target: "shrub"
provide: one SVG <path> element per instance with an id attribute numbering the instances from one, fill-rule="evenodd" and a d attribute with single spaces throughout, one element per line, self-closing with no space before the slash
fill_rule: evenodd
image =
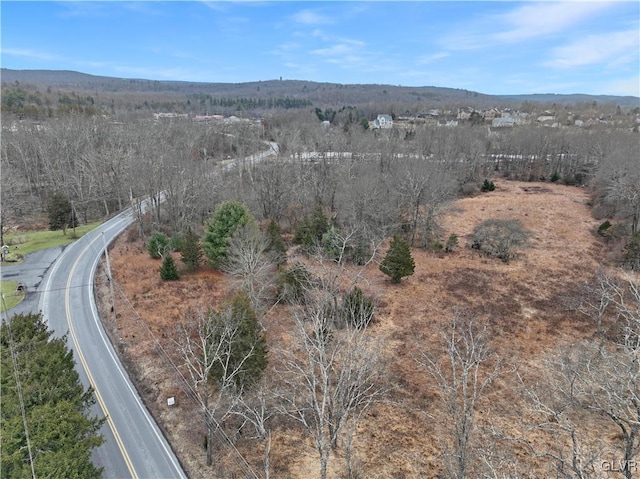
<path id="1" fill-rule="evenodd" d="M 155 231 L 151 236 L 148 242 L 147 246 L 147 250 L 152 258 L 157 259 L 162 258 L 165 254 L 169 247 L 169 239 L 163 232 Z"/>
<path id="2" fill-rule="evenodd" d="M 516 250 L 527 246 L 530 235 L 519 220 L 513 219 L 509 220 L 505 219 L 490 219 L 483 222 L 475 228 L 471 245 L 472 248 L 480 250 L 489 256 L 500 258 L 503 262 L 507 262 L 515 256 Z"/>
<path id="3" fill-rule="evenodd" d="M 302 264 L 297 262 L 288 269 L 281 272 L 279 280 L 280 280 L 280 297 L 286 301 L 291 302 L 302 302 L 304 299 L 311 285 L 311 275 L 307 268 Z"/>
<path id="4" fill-rule="evenodd" d="M 357 328 L 362 328 L 367 327 L 373 318 L 374 310 L 374 305 L 372 300 L 365 296 L 363 292 L 359 287 L 356 286 L 343 297 L 342 315 L 345 322 L 350 325 Z"/>
<path id="5" fill-rule="evenodd" d="M 353 244 L 349 245 L 346 253 L 347 255 L 347 259 L 355 264 L 360 266 L 365 265 L 367 261 L 371 258 L 372 252 L 370 244 L 365 241 L 360 239 L 356 239 Z"/>
<path id="6" fill-rule="evenodd" d="M 321 244 L 322 250 L 326 256 L 334 260 L 338 260 L 342 252 L 343 242 L 338 230 L 332 225 L 327 232 L 322 235 Z"/>
<path id="7" fill-rule="evenodd" d="M 358 265 L 363 265 L 371 258 L 371 248 L 368 242 L 364 241 L 359 235 L 355 235 L 346 237 L 342 235 L 339 229 L 332 225 L 330 228 L 322 237 L 321 245 L 323 253 L 329 258 L 336 260 L 344 260 L 352 262 Z"/>
<path id="8" fill-rule="evenodd" d="M 552 183 L 556 183 L 557 182 L 560 180 L 560 175 L 556 172 L 554 171 L 550 178 L 550 180 Z"/>
<path id="9" fill-rule="evenodd" d="M 183 236 L 179 234 L 175 234 L 169 238 L 169 247 L 170 247 L 172 251 L 181 252 L 184 247 L 185 240 Z"/>
<path id="10" fill-rule="evenodd" d="M 495 185 L 493 181 L 486 179 L 485 179 L 482 185 L 481 190 L 483 192 L 487 192 L 494 191 L 495 189 Z"/>
<path id="11" fill-rule="evenodd" d="M 445 250 L 447 253 L 451 252 L 457 247 L 459 242 L 456 234 L 450 234 L 445 244 Z"/>
<path id="12" fill-rule="evenodd" d="M 606 220 L 598 227 L 597 232 L 600 236 L 607 237 L 610 235 L 610 229 L 612 225 L 610 221 Z"/>

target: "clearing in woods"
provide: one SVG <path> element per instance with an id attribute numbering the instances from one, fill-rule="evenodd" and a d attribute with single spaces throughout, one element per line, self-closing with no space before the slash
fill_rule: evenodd
<path id="1" fill-rule="evenodd" d="M 362 477 L 379 478 L 399 477 L 412 478 L 436 477 L 441 470 L 438 455 L 443 448 L 439 438 L 447 435 L 447 421 L 429 376 L 415 363 L 420 351 L 439 349 L 438 328 L 449 319 L 454 306 L 468 309 L 488 319 L 494 332 L 494 348 L 511 363 L 516 363 L 524 376 L 546 353 L 593 334 L 594 327 L 581 316 L 564 308 L 568 296 L 596 271 L 604 251 L 594 232 L 599 223 L 590 216 L 587 190 L 555 184 L 496 181 L 496 191 L 454 201 L 440 218 L 444 240 L 453 232 L 459 237 L 459 245 L 451 254 L 414 249 L 415 274 L 395 286 L 374 264 L 368 267 L 360 287 L 377 300 L 376 320 L 370 328 L 383 345 L 392 389 L 389 402 L 375 406 L 362 421 L 355 440 L 355 454 Z M 195 273 L 183 273 L 179 282 L 161 282 L 159 274 L 160 260 L 152 260 L 139 241 L 130 242 L 124 234 L 114 243 L 111 259 L 118 292 L 117 321 L 110 312 L 104 312 L 106 326 L 136 380 L 143 395 L 192 477 L 207 477 L 203 447 L 204 430 L 198 408 L 186 396 L 177 375 L 163 358 L 160 347 L 178 363 L 175 344 L 176 324 L 184 319 L 186 310 L 197 305 L 217 305 L 228 296 L 231 281 L 225 275 L 206 267 Z M 483 256 L 466 246 L 474 227 L 487 218 L 519 219 L 531 233 L 531 245 L 508 264 Z M 317 477 L 319 468 L 313 442 L 296 426 L 276 421 L 272 449 L 272 475 L 276 477 Z M 520 417 L 513 376 L 504 376 L 495 382 L 479 409 L 479 422 Z M 293 322 L 284 307 L 277 306 L 262 320 L 271 346 L 286 345 Z M 237 446 L 255 470 L 261 471 L 261 445 L 246 438 L 239 438 Z M 343 477 L 343 452 L 339 447 L 330 461 L 329 477 Z M 167 397 L 175 396 L 177 405 L 167 408 Z M 101 288 L 104 308 L 108 289 Z M 382 259 L 386 243 L 378 254 L 377 261 Z"/>

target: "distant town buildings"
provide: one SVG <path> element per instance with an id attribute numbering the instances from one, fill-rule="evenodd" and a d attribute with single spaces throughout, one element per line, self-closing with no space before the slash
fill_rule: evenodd
<path id="1" fill-rule="evenodd" d="M 160 112 L 162 113 L 155 113 L 153 114 L 154 120 L 158 121 L 158 120 L 162 119 L 181 118 L 187 119 L 188 118 L 188 114 L 168 113 L 164 113 Z"/>
<path id="2" fill-rule="evenodd" d="M 531 113 L 519 111 L 511 108 L 500 108 L 478 109 L 471 107 L 461 107 L 454 110 L 435 108 L 413 115 L 407 114 L 393 118 L 390 114 L 378 114 L 374 120 L 369 122 L 369 127 L 375 129 L 412 128 L 416 125 L 427 125 L 445 127 L 456 127 L 467 124 L 478 126 L 483 124 L 492 131 L 498 131 L 526 125 L 553 128 L 588 128 L 607 125 L 611 126 L 620 125 L 621 121 L 613 116 L 580 116 L 564 109 L 557 112 L 548 110 Z M 232 115 L 227 117 L 219 114 L 209 115 L 194 115 L 165 112 L 153 113 L 153 120 L 158 121 L 169 119 L 189 119 L 195 123 L 227 123 L 248 122 L 259 127 L 262 123 L 260 119 L 252 119 L 240 118 Z M 628 128 L 637 131 L 640 124 L 640 112 L 627 121 Z M 321 128 L 328 130 L 332 124 L 326 120 L 321 123 Z"/>

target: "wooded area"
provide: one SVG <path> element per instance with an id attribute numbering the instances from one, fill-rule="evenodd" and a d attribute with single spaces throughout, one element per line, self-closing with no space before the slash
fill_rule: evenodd
<path id="1" fill-rule="evenodd" d="M 161 335 L 173 339 L 168 359 L 180 374 L 180 393 L 191 400 L 202 436 L 186 445 L 193 450 L 193 477 L 232 477 L 236 474 L 302 478 L 286 467 L 277 443 L 292 438 L 314 446 L 319 477 L 377 477 L 375 471 L 364 470 L 357 453 L 357 434 L 390 408 L 410 410 L 411 424 L 443 421 L 427 428 L 436 453 L 433 458 L 409 457 L 397 477 L 538 477 L 541 473 L 573 478 L 602 477 L 602 460 L 618 466 L 619 473 L 632 478 L 640 442 L 640 393 L 636 357 L 639 345 L 640 169 L 636 110 L 601 106 L 613 120 L 588 127 L 526 125 L 497 129 L 482 121 L 463 121 L 454 128 L 413 120 L 378 129 L 368 126 L 378 113 L 407 112 L 406 104 L 315 104 L 305 101 L 266 100 L 191 94 L 190 100 L 206 109 L 220 107 L 240 116 L 232 121 L 200 121 L 179 117 L 152 118 L 154 107 L 184 112 L 187 104 L 146 104 L 141 97 L 115 96 L 109 106 L 91 94 L 24 90 L 22 85 L 3 85 L 1 233 L 43 223 L 62 229 L 132 207 L 137 220 L 125 239 L 153 264 L 146 293 L 207 273 L 218 279 L 197 300 L 197 307 L 183 310 L 179 298 L 166 313 L 174 327 Z M 399 372 L 376 325 L 382 294 L 368 287 L 376 270 L 392 278 L 383 287 L 400 297 L 414 274 L 418 282 L 439 281 L 417 270 L 412 253 L 443 258 L 461 251 L 504 272 L 465 284 L 461 297 L 505 274 L 545 232 L 554 232 L 561 220 L 550 218 L 534 232 L 516 212 L 508 220 L 484 210 L 477 224 L 469 225 L 468 244 L 443 222 L 455 200 L 493 194 L 497 182 L 530 181 L 529 194 L 558 185 L 573 186 L 588 196 L 591 213 L 602 225 L 591 232 L 603 251 L 589 255 L 603 270 L 580 271 L 584 288 L 553 307 L 589 321 L 582 328 L 594 332 L 566 347 L 515 363 L 498 344 L 508 332 L 509 315 L 447 302 L 427 329 L 431 350 L 407 335 L 392 337 L 414 355 L 411 373 Z M 17 328 L 28 318 L 14 317 L 11 328 L 3 324 L 3 477 L 30 465 L 45 467 L 43 458 L 25 459 L 23 419 L 46 406 L 28 401 L 28 389 L 47 385 L 45 378 L 32 385 L 19 374 L 21 340 L 29 336 Z M 99 442 L 97 421 L 84 416 L 91 394 L 69 387 L 80 396 L 67 406 L 81 457 Z M 487 397 L 508 386 L 528 411 L 521 424 L 501 423 L 502 416 L 490 416 Z M 36 343 L 60 352 L 72 372 L 72 358 L 35 317 L 31 319 Z M 115 330 L 127 311 L 144 298 L 120 292 L 119 316 L 106 328 Z M 566 105 L 528 105 L 532 113 L 569 114 Z M 243 458 L 251 443 L 260 445 L 260 460 Z M 144 377 L 130 356 L 125 356 L 132 374 Z M 75 478 L 100 473 L 85 464 Z M 594 105 L 577 105 L 572 110 L 593 113 Z M 151 209 L 143 213 L 140 201 L 151 198 Z M 119 349 L 130 355 L 134 342 Z M 42 358 L 56 357 L 45 348 Z"/>

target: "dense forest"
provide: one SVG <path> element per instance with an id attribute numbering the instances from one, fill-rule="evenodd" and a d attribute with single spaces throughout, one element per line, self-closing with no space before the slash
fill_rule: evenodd
<path id="1" fill-rule="evenodd" d="M 59 227 L 104 218 L 131 206 L 137 219 L 125 238 L 152 265 L 152 285 L 142 293 L 122 293 L 132 310 L 155 290 L 208 273 L 217 282 L 191 305 L 170 318 L 170 359 L 183 374 L 182 392 L 194 402 L 204 440 L 190 448 L 204 452 L 192 475 L 228 477 L 247 471 L 222 455 L 226 442 L 251 441 L 242 451 L 262 451 L 262 457 L 250 459 L 266 477 L 305 477 L 281 466 L 287 462 L 271 437 L 308 439 L 318 459 L 317 472 L 324 479 L 341 463 L 341 477 L 358 478 L 356 434 L 391 407 L 443 417 L 430 408 L 441 401 L 450 427 L 435 450 L 439 461 L 412 456 L 417 473 L 401 472 L 408 477 L 536 477 L 536 473 L 570 477 L 598 477 L 598 463 L 605 455 L 625 467 L 619 473 L 630 478 L 640 441 L 638 346 L 640 299 L 637 273 L 640 269 L 640 164 L 638 160 L 638 106 L 579 100 L 574 104 L 479 98 L 473 92 L 444 99 L 425 96 L 391 97 L 391 87 L 371 86 L 371 100 L 337 94 L 354 86 L 334 87 L 323 97 L 304 96 L 285 81 L 270 97 L 268 85 L 253 83 L 254 94 L 214 85 L 200 91 L 132 80 L 137 90 L 119 91 L 115 81 L 70 90 L 57 84 L 2 83 L 2 233 L 48 222 Z M 447 303 L 432 351 L 421 350 L 413 362 L 427 376 L 425 393 L 410 397 L 419 380 L 394 369 L 394 357 L 385 356 L 377 319 L 388 301 L 367 288 L 377 271 L 390 278 L 384 289 L 399 295 L 417 270 L 412 254 L 443 258 L 462 249 L 478 254 L 467 261 L 496 275 L 488 279 L 478 273 L 459 295 L 472 296 L 477 286 L 502 282 L 527 248 L 560 222 L 551 217 L 535 235 L 525 227 L 526 216 L 500 219 L 487 210 L 468 236 L 468 245 L 443 223 L 456 201 L 491 195 L 498 183 L 529 182 L 533 192 L 562 185 L 580 190 L 599 225 L 592 233 L 605 252 L 596 259 L 603 269 L 586 271 L 580 302 L 553 306 L 589 320 L 590 339 L 546 356 L 550 365 L 534 385 L 524 372 L 537 357 L 521 358 L 524 369 L 507 361 L 494 346 L 507 331 L 499 304 L 468 309 Z M 519 404 L 527 404 L 531 429 L 518 430 L 492 422 L 485 402 L 495 388 L 516 388 L 506 378 L 520 382 Z M 503 128 L 493 126 L 487 104 L 504 113 L 522 112 L 533 120 Z M 3 423 L 20 430 L 19 407 L 5 408 L 5 380 L 17 366 L 3 366 Z M 3 327 L 3 363 L 10 360 L 21 333 Z M 78 447 L 97 445 L 96 423 L 90 420 Z M 32 317 L 39 343 L 63 347 Z M 18 466 L 11 448 L 3 445 L 3 472 Z M 87 392 L 68 411 L 80 415 L 91 401 Z M 375 128 L 377 114 L 390 114 L 392 128 Z M 144 377 L 130 356 L 126 360 L 134 376 Z M 412 352 L 416 339 L 405 335 L 402 344 Z M 608 432 L 597 438 L 586 424 Z M 437 281 L 423 272 L 421 282 Z M 438 116 L 457 116 L 445 124 Z M 416 408 L 417 397 L 429 407 Z"/>

